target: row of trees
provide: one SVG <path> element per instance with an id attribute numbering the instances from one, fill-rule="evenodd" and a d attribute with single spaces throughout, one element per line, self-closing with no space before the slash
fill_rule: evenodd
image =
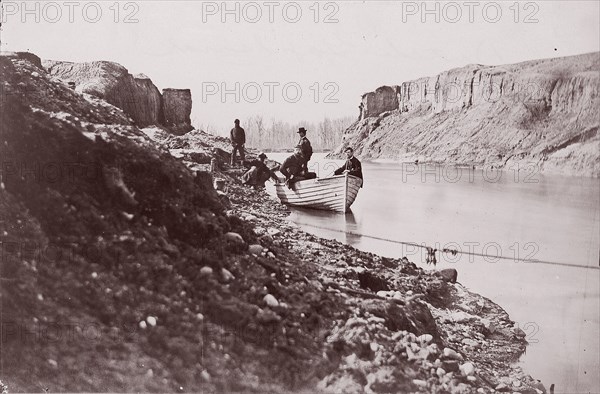
<path id="1" fill-rule="evenodd" d="M 246 132 L 246 146 L 263 150 L 276 150 L 291 149 L 297 144 L 299 137 L 297 132 L 300 127 L 304 127 L 308 131 L 307 136 L 311 142 L 313 150 L 331 150 L 340 144 L 343 132 L 355 121 L 355 118 L 350 116 L 334 119 L 326 118 L 317 123 L 313 122 L 302 122 L 290 124 L 290 123 L 275 119 L 267 121 L 260 115 L 255 115 L 245 119 L 241 119 L 241 124 L 244 128 Z M 227 134 L 222 136 L 229 137 L 229 130 L 227 130 Z M 205 130 L 205 131 L 214 133 L 215 130 Z"/>

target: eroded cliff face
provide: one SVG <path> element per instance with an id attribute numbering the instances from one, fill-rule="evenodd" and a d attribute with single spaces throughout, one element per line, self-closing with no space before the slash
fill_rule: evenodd
<path id="1" fill-rule="evenodd" d="M 192 99 L 190 89 L 163 89 L 163 99 L 164 111 L 165 125 L 172 128 L 177 131 L 177 134 L 185 133 L 193 129 L 190 118 L 192 106 Z"/>
<path id="2" fill-rule="evenodd" d="M 131 75 L 126 68 L 117 63 L 105 61 L 100 61 L 84 63 L 44 60 L 43 65 L 47 72 L 67 83 L 73 84 L 76 91 L 93 95 L 103 99 L 121 109 L 134 120 L 137 126 L 142 127 L 153 125 L 166 126 L 177 135 L 192 130 L 190 116 L 192 103 L 190 89 L 165 89 L 162 94 L 149 78 L 143 74 Z"/>
<path id="3" fill-rule="evenodd" d="M 526 166 L 536 165 L 541 170 L 575 175 L 600 176 L 599 95 L 599 83 L 600 53 L 593 53 L 570 57 L 531 61 L 512 65 L 498 66 L 471 65 L 447 71 L 433 77 L 427 77 L 402 83 L 398 86 L 382 87 L 363 96 L 361 116 L 345 133 L 342 144 L 333 154 L 340 154 L 345 146 L 353 146 L 359 156 L 367 159 L 380 158 L 408 161 L 416 160 L 461 165 L 490 165 L 505 167 L 514 164 Z"/>

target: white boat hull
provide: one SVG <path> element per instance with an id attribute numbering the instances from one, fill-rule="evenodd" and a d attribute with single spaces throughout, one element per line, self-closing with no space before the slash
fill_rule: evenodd
<path id="1" fill-rule="evenodd" d="M 347 212 L 354 201 L 362 185 L 362 179 L 349 175 L 345 174 L 326 178 L 319 178 L 299 181 L 293 184 L 291 190 L 283 183 L 275 184 L 277 195 L 281 202 L 288 205 L 302 207 L 318 209 L 341 212 Z"/>

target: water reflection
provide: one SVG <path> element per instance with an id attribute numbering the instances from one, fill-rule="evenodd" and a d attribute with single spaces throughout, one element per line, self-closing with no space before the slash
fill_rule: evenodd
<path id="1" fill-rule="evenodd" d="M 354 212 L 351 210 L 345 214 L 334 212 L 291 207 L 291 213 L 288 219 L 292 222 L 298 224 L 302 227 L 310 227 L 316 230 L 329 233 L 327 237 L 334 238 L 343 243 L 351 245 L 355 245 L 359 243 L 361 239 L 361 227 L 360 223 L 356 218 Z"/>

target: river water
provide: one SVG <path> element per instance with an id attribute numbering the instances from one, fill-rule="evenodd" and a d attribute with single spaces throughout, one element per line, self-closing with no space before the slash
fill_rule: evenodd
<path id="1" fill-rule="evenodd" d="M 600 180 L 540 174 L 534 166 L 523 166 L 502 171 L 492 169 L 478 170 L 463 168 L 378 162 L 363 164 L 365 182 L 349 214 L 342 214 L 294 208 L 289 219 L 306 231 L 325 238 L 336 239 L 362 250 L 390 257 L 405 257 L 426 269 L 434 268 L 425 263 L 426 251 L 415 244 L 455 250 L 461 253 L 437 253 L 437 268 L 457 268 L 459 282 L 502 306 L 526 333 L 529 344 L 519 363 L 526 372 L 543 382 L 547 388 L 554 382 L 556 393 L 600 393 L 600 291 Z M 310 167 L 321 176 L 327 176 L 342 161 L 326 160 L 322 154 L 313 156 Z M 288 154 L 269 154 L 270 158 L 281 162 Z"/>

